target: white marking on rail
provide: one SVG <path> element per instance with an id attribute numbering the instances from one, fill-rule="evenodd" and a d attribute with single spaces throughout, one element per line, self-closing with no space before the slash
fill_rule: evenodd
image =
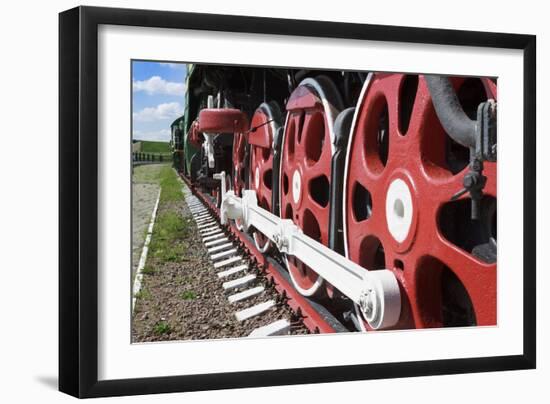
<path id="1" fill-rule="evenodd" d="M 201 235 L 204 239 L 204 236 L 211 236 L 217 233 L 223 231 L 219 228 L 214 229 L 216 230 L 212 230 L 205 232 L 207 233 L 202 233 Z M 223 232 L 222 233 L 223 235 Z"/>
<path id="2" fill-rule="evenodd" d="M 196 219 L 197 224 L 201 224 L 208 221 L 215 220 L 213 216 L 209 215 L 207 215 L 201 218 Z"/>
<path id="3" fill-rule="evenodd" d="M 202 233 L 201 235 L 203 238 L 204 241 L 204 236 L 209 236 L 220 233 L 221 234 L 223 234 L 222 230 L 218 228 L 217 229 L 209 231 L 209 232 Z"/>
<path id="4" fill-rule="evenodd" d="M 214 263 L 214 268 L 219 268 L 233 263 L 238 262 L 242 260 L 242 257 L 240 256 L 235 256 L 226 260 L 217 262 L 218 263 Z"/>
<path id="5" fill-rule="evenodd" d="M 213 219 L 213 216 L 208 213 L 208 214 L 203 215 L 200 217 L 194 218 L 197 223 L 202 221 L 209 220 Z"/>
<path id="6" fill-rule="evenodd" d="M 217 274 L 219 278 L 223 278 L 229 276 L 247 269 L 248 267 L 247 265 L 243 264 L 218 273 Z"/>
<path id="7" fill-rule="evenodd" d="M 142 284 L 143 273 L 142 272 L 146 262 L 148 251 L 148 247 L 150 243 L 152 237 L 153 229 L 157 212 L 160 199 L 161 190 L 159 190 L 158 194 L 151 217 L 143 247 L 138 266 L 134 280 L 132 292 L 132 313 L 135 306 L 136 296 L 139 292 L 141 288 Z"/>
<path id="8" fill-rule="evenodd" d="M 223 289 L 227 291 L 233 289 L 244 286 L 253 281 L 256 279 L 256 275 L 252 274 L 248 274 L 240 278 L 233 280 L 225 282 L 222 285 Z"/>
<path id="9" fill-rule="evenodd" d="M 220 231 L 220 233 L 204 237 L 203 236 L 203 241 L 208 241 L 220 238 L 221 237 L 225 237 L 224 233 Z"/>
<path id="10" fill-rule="evenodd" d="M 209 247 L 214 246 L 221 243 L 225 242 L 229 240 L 227 237 L 223 237 L 225 238 L 220 238 L 216 240 L 205 242 L 204 245 L 205 247 Z"/>
<path id="11" fill-rule="evenodd" d="M 222 251 L 228 248 L 233 246 L 233 243 L 230 242 L 228 243 L 213 247 L 207 250 L 209 254 L 210 253 L 213 253 L 218 251 Z"/>
<path id="12" fill-rule="evenodd" d="M 229 257 L 233 255 L 237 252 L 237 249 L 235 248 L 231 248 L 233 249 L 228 250 L 215 254 L 210 255 L 211 260 L 215 261 L 221 258 Z"/>
<path id="13" fill-rule="evenodd" d="M 195 221 L 198 226 L 201 225 L 205 224 L 214 220 L 212 217 L 207 217 L 209 218 L 205 218 L 201 220 L 197 220 Z"/>
<path id="14" fill-rule="evenodd" d="M 266 289 L 262 286 L 258 286 L 253 288 L 231 295 L 227 298 L 230 303 L 235 303 L 246 299 L 257 295 L 263 292 Z"/>
<path id="15" fill-rule="evenodd" d="M 200 223 L 202 224 L 197 224 L 197 227 L 199 230 L 206 229 L 208 228 L 216 225 L 216 222 L 214 221 L 209 221 L 211 222 Z"/>
<path id="16" fill-rule="evenodd" d="M 213 221 L 206 223 L 198 224 L 197 227 L 200 230 L 202 230 L 214 227 L 215 226 L 217 226 L 217 223 Z"/>
<path id="17" fill-rule="evenodd" d="M 275 300 L 271 300 L 264 302 L 248 308 L 237 312 L 236 311 L 235 315 L 238 321 L 243 321 L 247 319 L 258 315 L 263 313 L 268 310 L 275 305 Z"/>
<path id="18" fill-rule="evenodd" d="M 201 229 L 198 231 L 202 234 L 204 234 L 208 233 L 212 231 L 218 230 L 220 229 L 219 226 L 216 225 Z"/>
<path id="19" fill-rule="evenodd" d="M 282 319 L 274 322 L 270 324 L 254 329 L 247 337 L 263 337 L 279 335 L 287 335 L 290 330 L 290 323 L 287 319 Z"/>

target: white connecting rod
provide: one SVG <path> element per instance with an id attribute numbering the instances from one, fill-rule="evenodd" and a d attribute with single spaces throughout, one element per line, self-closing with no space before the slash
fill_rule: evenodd
<path id="1" fill-rule="evenodd" d="M 289 219 L 283 219 L 258 206 L 255 190 L 244 190 L 241 198 L 237 197 L 233 191 L 225 191 L 225 173 L 214 174 L 214 178 L 221 180 L 222 195 L 221 218 L 222 224 L 226 224 L 228 219 L 241 219 L 245 232 L 251 226 L 260 231 L 276 245 L 280 252 L 296 257 L 358 305 L 370 326 L 375 329 L 387 328 L 396 324 L 399 319 L 401 308 L 401 299 L 398 283 L 393 273 L 388 270 L 369 271 L 306 235 Z"/>

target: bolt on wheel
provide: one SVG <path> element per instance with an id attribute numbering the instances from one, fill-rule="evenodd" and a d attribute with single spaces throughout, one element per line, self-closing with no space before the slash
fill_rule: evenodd
<path id="1" fill-rule="evenodd" d="M 467 194 L 452 203 L 450 198 L 463 187 L 462 180 L 468 170 L 469 150 L 454 142 L 439 123 L 424 76 L 396 74 L 371 74 L 365 83 L 358 103 L 348 145 L 344 183 L 343 218 L 346 256 L 369 270 L 390 269 L 396 276 L 402 292 L 402 314 L 396 328 L 415 328 L 496 324 L 496 163 L 485 162 L 484 174 L 487 178 L 482 204 L 482 218 L 476 221 L 471 219 L 471 201 Z M 450 78 L 465 113 L 475 120 L 478 104 L 490 98 L 496 99 L 496 83 L 488 79 Z M 361 330 L 369 329 L 360 308 L 355 306 Z"/>
<path id="2" fill-rule="evenodd" d="M 336 116 L 343 108 L 341 98 L 334 84 L 329 78 L 323 76 L 315 79 L 307 78 L 292 92 L 286 107 L 288 112 L 283 137 L 280 174 L 280 217 L 291 220 L 302 229 L 305 234 L 325 245 L 328 245 L 330 182 L 334 135 L 333 126 Z M 318 296 L 323 294 L 323 279 L 312 269 L 293 256 L 286 256 L 285 261 L 295 288 L 304 296 Z"/>

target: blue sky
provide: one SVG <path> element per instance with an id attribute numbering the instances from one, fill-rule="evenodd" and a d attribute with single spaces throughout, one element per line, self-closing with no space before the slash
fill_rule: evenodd
<path id="1" fill-rule="evenodd" d="M 132 93 L 133 113 L 133 139 L 145 140 L 170 141 L 170 125 L 172 121 L 183 114 L 185 102 L 185 81 L 187 73 L 187 66 L 183 63 L 164 63 L 144 61 L 133 61 Z"/>

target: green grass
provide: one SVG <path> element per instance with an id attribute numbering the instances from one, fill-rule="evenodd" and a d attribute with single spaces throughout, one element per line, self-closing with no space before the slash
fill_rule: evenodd
<path id="1" fill-rule="evenodd" d="M 163 321 L 161 321 L 154 326 L 154 331 L 155 333 L 160 335 L 168 333 L 171 331 L 171 327 L 167 322 Z"/>
<path id="2" fill-rule="evenodd" d="M 168 142 L 148 141 L 141 141 L 141 152 L 146 153 L 170 153 L 170 149 L 169 144 Z"/>
<path id="3" fill-rule="evenodd" d="M 145 266 L 142 270 L 142 274 L 149 275 L 154 275 L 156 272 L 156 270 L 151 267 L 147 266 Z"/>
<path id="4" fill-rule="evenodd" d="M 161 192 L 161 203 L 163 203 L 182 200 L 183 197 L 182 192 L 182 183 L 177 176 L 176 172 L 169 166 L 163 166 L 159 174 L 159 180 L 162 191 Z"/>
<path id="5" fill-rule="evenodd" d="M 153 249 L 155 256 L 166 262 L 180 262 L 184 259 L 185 253 L 185 245 L 183 242 L 189 230 L 191 218 L 183 218 L 179 211 L 169 210 L 161 211 L 156 222 L 152 240 L 155 241 Z M 183 185 L 178 177 L 176 172 L 169 166 L 164 166 L 159 173 L 159 179 L 161 188 L 160 203 L 161 206 L 174 202 L 178 202 L 183 199 L 182 188 Z"/>
<path id="6" fill-rule="evenodd" d="M 194 291 L 186 291 L 182 293 L 181 293 L 180 297 L 184 300 L 192 300 L 196 299 L 197 295 Z"/>
<path id="7" fill-rule="evenodd" d="M 185 252 L 185 244 L 182 242 L 186 236 L 189 228 L 189 222 L 182 217 L 178 212 L 172 211 L 162 211 L 158 216 L 153 232 L 150 248 L 151 255 L 163 262 L 179 262 L 184 258 Z"/>
<path id="8" fill-rule="evenodd" d="M 147 300 L 151 298 L 151 294 L 149 290 L 145 288 L 142 288 L 141 290 L 137 292 L 134 296 L 136 299 L 140 299 Z"/>
<path id="9" fill-rule="evenodd" d="M 181 191 L 183 185 L 176 173 L 170 164 L 143 166 L 134 167 L 133 180 L 134 183 L 152 183 L 159 184 L 161 188 L 161 196 L 160 203 L 179 201 L 183 199 L 183 196 Z"/>
<path id="10" fill-rule="evenodd" d="M 159 184 L 161 179 L 162 173 L 164 168 L 170 167 L 170 163 L 165 164 L 143 165 L 134 167 L 133 172 L 133 177 L 132 179 L 134 183 L 148 183 Z"/>

